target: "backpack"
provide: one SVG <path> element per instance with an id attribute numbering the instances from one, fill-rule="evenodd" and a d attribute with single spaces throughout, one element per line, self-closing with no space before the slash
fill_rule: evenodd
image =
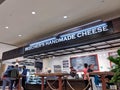
<path id="1" fill-rule="evenodd" d="M 4 74 L 5 77 L 10 77 L 10 71 L 6 71 Z"/>
<path id="2" fill-rule="evenodd" d="M 11 70 L 11 72 L 10 77 L 13 78 L 18 78 L 19 73 L 17 69 L 15 69 Z"/>

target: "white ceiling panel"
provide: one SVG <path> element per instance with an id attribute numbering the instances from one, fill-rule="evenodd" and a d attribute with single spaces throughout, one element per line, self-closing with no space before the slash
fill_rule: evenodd
<path id="1" fill-rule="evenodd" d="M 70 1 L 66 0 L 5 0 L 0 6 L 0 42 L 6 43 L 19 46 L 25 45 L 31 42 L 41 39 L 41 38 L 51 36 L 51 35 L 69 28 L 86 23 L 90 22 L 91 21 L 99 19 L 106 20 L 120 16 L 120 0 L 68 0 Z M 32 15 L 33 10 L 36 14 Z M 65 16 L 67 16 L 67 18 L 62 18 Z"/>

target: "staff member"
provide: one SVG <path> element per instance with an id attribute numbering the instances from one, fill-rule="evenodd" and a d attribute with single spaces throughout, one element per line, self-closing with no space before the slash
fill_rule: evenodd
<path id="1" fill-rule="evenodd" d="M 88 64 L 86 63 L 85 62 L 83 71 L 84 75 L 83 76 L 86 88 L 85 90 L 88 90 L 90 87 L 89 82 L 90 80 L 88 72 Z"/>
<path id="2" fill-rule="evenodd" d="M 70 75 L 73 77 L 75 77 L 77 73 L 77 72 L 71 65 L 70 70 Z"/>
<path id="3" fill-rule="evenodd" d="M 94 65 L 92 64 L 90 64 L 88 70 L 88 72 L 93 72 L 94 70 Z"/>

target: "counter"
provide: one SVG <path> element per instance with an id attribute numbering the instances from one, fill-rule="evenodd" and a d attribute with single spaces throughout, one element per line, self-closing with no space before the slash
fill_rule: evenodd
<path id="1" fill-rule="evenodd" d="M 62 90 L 73 90 L 70 88 L 72 87 L 73 88 L 76 90 L 83 90 L 85 86 L 84 81 L 83 79 L 76 79 L 78 80 L 72 79 L 66 79 L 68 80 L 65 79 L 63 80 L 62 81 Z M 26 84 L 27 90 L 41 90 L 41 84 L 31 84 L 33 85 L 29 84 Z M 59 84 L 58 86 L 58 80 L 48 80 L 49 83 L 52 87 L 57 88 L 58 88 Z M 47 90 L 51 90 L 47 82 L 46 83 L 44 86 L 44 89 Z M 69 84 L 70 84 L 70 85 L 69 86 Z M 70 86 L 71 84 L 71 87 Z"/>

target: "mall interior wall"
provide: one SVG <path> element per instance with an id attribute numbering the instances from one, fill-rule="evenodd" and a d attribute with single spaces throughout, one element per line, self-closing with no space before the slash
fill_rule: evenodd
<path id="1" fill-rule="evenodd" d="M 5 64 L 2 64 L 2 54 L 3 52 L 11 50 L 16 48 L 18 47 L 6 44 L 0 43 L 0 77 L 2 73 L 3 72 L 5 67 L 6 67 Z"/>
<path id="2" fill-rule="evenodd" d="M 98 66 L 99 70 L 97 71 L 110 71 L 111 67 L 111 63 L 110 62 L 107 58 L 108 58 L 110 52 L 115 52 L 119 49 L 117 48 L 113 48 L 115 49 L 102 50 L 90 52 L 82 53 L 80 53 L 68 55 L 56 57 L 47 58 L 43 60 L 43 72 L 47 72 L 46 71 L 49 67 L 53 73 L 54 71 L 54 66 L 59 65 L 57 66 L 61 66 L 61 71 L 64 72 L 68 72 L 68 74 L 70 69 L 69 68 L 71 65 L 70 58 L 75 57 L 79 57 L 84 56 L 93 55 L 97 54 L 98 64 L 99 68 Z M 63 66 L 63 62 L 64 60 L 68 60 L 68 67 L 64 69 Z M 78 72 L 78 74 L 81 74 L 81 72 Z"/>
<path id="3" fill-rule="evenodd" d="M 0 43 L 0 59 L 2 59 L 2 54 L 3 52 L 11 50 L 17 48 L 16 46 L 6 44 Z"/>

